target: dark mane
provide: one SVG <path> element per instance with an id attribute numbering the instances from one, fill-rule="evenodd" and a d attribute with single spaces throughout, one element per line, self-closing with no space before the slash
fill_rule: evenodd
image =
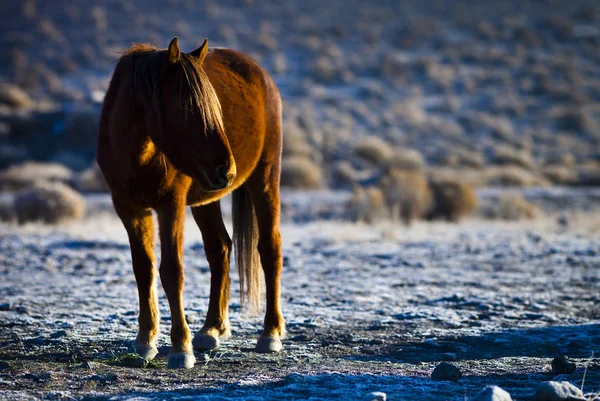
<path id="1" fill-rule="evenodd" d="M 129 92 L 131 96 L 142 94 L 145 101 L 152 106 L 152 112 L 158 121 L 158 127 L 162 127 L 162 109 L 160 93 L 161 73 L 161 68 L 165 51 L 149 44 L 135 44 L 123 53 L 118 63 L 117 70 L 121 70 L 124 77 L 130 77 L 129 81 L 125 78 L 125 85 L 129 86 Z M 213 129 L 224 130 L 221 106 L 215 91 L 206 73 L 200 64 L 190 54 L 182 53 L 177 68 L 181 69 L 181 73 L 177 74 L 179 81 L 174 83 L 179 87 L 182 108 L 186 119 L 188 113 L 198 113 L 202 118 L 206 130 Z"/>

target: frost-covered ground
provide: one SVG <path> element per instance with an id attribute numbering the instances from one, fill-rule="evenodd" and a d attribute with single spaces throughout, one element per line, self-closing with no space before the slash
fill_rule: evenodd
<path id="1" fill-rule="evenodd" d="M 231 315 L 234 334 L 218 351 L 198 356 L 198 365 L 190 371 L 167 370 L 169 316 L 165 296 L 161 296 L 162 321 L 161 352 L 154 367 L 120 367 L 136 331 L 137 297 L 126 235 L 104 197 L 89 198 L 91 213 L 84 221 L 58 227 L 0 225 L 0 399 L 192 399 L 196 400 L 331 399 L 359 399 L 371 391 L 384 391 L 390 400 L 467 400 L 488 383 L 503 387 L 517 400 L 529 399 L 538 383 L 552 378 L 547 365 L 555 355 L 566 355 L 578 365 L 575 373 L 558 377 L 580 386 L 587 366 L 584 392 L 600 391 L 600 251 L 598 214 L 591 213 L 568 224 L 552 215 L 532 222 L 507 223 L 470 219 L 457 224 L 419 222 L 408 228 L 384 224 L 372 227 L 333 220 L 309 219 L 290 212 L 304 208 L 310 198 L 302 194 L 286 194 L 282 232 L 284 240 L 283 306 L 290 334 L 280 355 L 260 355 L 251 351 L 261 326 L 261 318 L 241 315 L 236 276 L 233 272 Z M 209 272 L 198 230 L 188 218 L 185 252 L 186 280 L 185 296 L 187 316 L 193 330 L 199 330 L 207 308 Z M 456 383 L 431 381 L 431 371 L 441 361 L 453 361 L 465 375 Z M 344 195 L 320 193 L 314 199 L 328 198 L 336 204 Z"/>

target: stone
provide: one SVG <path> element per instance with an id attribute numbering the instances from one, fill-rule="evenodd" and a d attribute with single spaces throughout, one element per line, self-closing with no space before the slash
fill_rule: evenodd
<path id="1" fill-rule="evenodd" d="M 565 356 L 558 356 L 553 359 L 551 363 L 552 369 L 552 374 L 556 375 L 563 374 L 570 374 L 576 371 L 576 364 L 567 360 Z"/>
<path id="2" fill-rule="evenodd" d="M 433 371 L 431 376 L 432 380 L 437 381 L 458 381 L 462 377 L 462 373 L 459 368 L 449 363 L 445 362 L 441 362 Z"/>
<path id="3" fill-rule="evenodd" d="M 559 382 L 550 381 L 542 383 L 538 386 L 532 401 L 586 401 L 581 390 L 569 382 L 565 381 Z"/>
<path id="4" fill-rule="evenodd" d="M 473 399 L 473 401 L 512 401 L 510 394 L 498 386 L 493 385 L 486 387 L 476 395 Z"/>
<path id="5" fill-rule="evenodd" d="M 387 397 L 385 393 L 381 392 L 371 392 L 363 398 L 363 401 L 386 401 Z"/>

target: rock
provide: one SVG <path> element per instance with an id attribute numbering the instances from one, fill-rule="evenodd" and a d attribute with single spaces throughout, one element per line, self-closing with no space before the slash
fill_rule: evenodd
<path id="1" fill-rule="evenodd" d="M 570 374 L 576 371 L 576 364 L 567 360 L 565 356 L 558 356 L 553 359 L 551 363 L 552 369 L 552 374 L 556 375 L 563 374 Z"/>
<path id="2" fill-rule="evenodd" d="M 533 401 L 586 401 L 581 390 L 569 382 L 565 381 L 559 382 L 550 381 L 542 383 L 539 385 L 533 398 Z"/>
<path id="3" fill-rule="evenodd" d="M 57 339 L 70 336 L 70 332 L 66 330 L 59 330 L 50 335 L 51 338 L 56 339 Z"/>
<path id="4" fill-rule="evenodd" d="M 474 397 L 472 401 L 512 401 L 510 394 L 501 388 L 497 386 L 487 386 Z"/>
<path id="5" fill-rule="evenodd" d="M 432 380 L 437 381 L 458 381 L 462 377 L 462 373 L 459 368 L 449 363 L 445 362 L 441 362 L 434 370 L 431 376 Z"/>
<path id="6" fill-rule="evenodd" d="M 83 369 L 98 369 L 101 365 L 101 364 L 96 362 L 90 361 L 85 361 L 80 364 L 76 366 Z"/>
<path id="7" fill-rule="evenodd" d="M 9 311 L 13 309 L 13 305 L 10 303 L 1 303 L 0 306 L 0 311 Z"/>
<path id="8" fill-rule="evenodd" d="M 372 392 L 363 398 L 363 401 L 386 401 L 387 397 L 385 393 L 381 392 Z"/>

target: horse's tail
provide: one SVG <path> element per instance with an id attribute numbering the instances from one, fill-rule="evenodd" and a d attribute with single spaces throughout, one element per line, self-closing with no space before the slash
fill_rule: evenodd
<path id="1" fill-rule="evenodd" d="M 253 204 L 247 187 L 244 185 L 233 192 L 232 199 L 233 240 L 237 263 L 240 285 L 240 301 L 243 310 L 247 301 L 251 313 L 257 313 L 261 306 L 261 284 L 260 275 L 261 269 L 260 260 L 257 247 L 258 243 L 258 226 Z"/>

